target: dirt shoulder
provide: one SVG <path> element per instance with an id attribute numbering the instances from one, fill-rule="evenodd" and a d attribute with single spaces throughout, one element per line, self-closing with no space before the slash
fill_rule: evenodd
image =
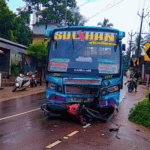
<path id="1" fill-rule="evenodd" d="M 39 85 L 37 86 L 32 88 L 30 87 L 23 91 L 12 92 L 12 90 L 13 86 L 5 87 L 3 88 L 5 89 L 0 90 L 0 102 L 12 99 L 20 98 L 22 97 L 31 95 L 43 92 L 45 92 L 46 86 L 47 85 L 43 84 L 40 86 Z"/>

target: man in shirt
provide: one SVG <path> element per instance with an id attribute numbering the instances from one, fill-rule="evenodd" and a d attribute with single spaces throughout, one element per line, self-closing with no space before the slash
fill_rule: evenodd
<path id="1" fill-rule="evenodd" d="M 128 69 L 126 73 L 126 76 L 127 82 L 130 78 L 131 73 L 129 69 Z"/>

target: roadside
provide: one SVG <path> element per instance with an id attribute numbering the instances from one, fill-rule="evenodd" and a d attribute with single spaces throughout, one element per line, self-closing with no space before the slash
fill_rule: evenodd
<path id="1" fill-rule="evenodd" d="M 147 92 L 146 86 L 144 85 L 139 85 L 137 90 L 139 91 L 137 92 L 127 93 L 124 97 L 122 103 L 119 108 L 119 113 L 115 114 L 111 121 L 112 125 L 114 125 L 119 129 L 117 133 L 116 134 L 117 137 L 112 141 L 111 140 L 110 147 L 108 148 L 115 149 L 149 149 L 148 145 L 150 144 L 150 129 L 142 125 L 132 122 L 128 119 L 128 115 L 130 114 L 130 109 L 135 107 L 135 103 L 136 104 L 144 99 Z M 121 139 L 119 143 L 120 144 L 116 144 L 118 141 L 118 139 Z M 126 143 L 126 148 L 125 146 Z"/>
<path id="2" fill-rule="evenodd" d="M 45 92 L 45 90 L 46 84 L 44 83 L 40 86 L 32 87 L 32 88 L 30 87 L 23 91 L 12 92 L 12 90 L 13 86 L 4 87 L 4 89 L 2 90 L 0 90 L 0 102 L 13 99 L 20 98 L 22 97 L 31 95 L 43 92 Z"/>

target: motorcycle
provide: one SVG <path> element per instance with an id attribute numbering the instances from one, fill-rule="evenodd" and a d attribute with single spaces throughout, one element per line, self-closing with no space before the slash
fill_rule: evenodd
<path id="1" fill-rule="evenodd" d="M 29 76 L 30 80 L 30 83 L 31 87 L 36 86 L 37 86 L 37 82 L 35 78 L 35 75 L 33 73 L 30 78 Z"/>
<path id="2" fill-rule="evenodd" d="M 19 77 L 18 75 L 15 81 L 15 84 L 12 90 L 12 92 L 15 92 L 17 90 L 15 89 L 24 90 L 30 86 L 30 78 L 29 77 L 24 75 L 25 74 L 19 74 Z"/>
<path id="3" fill-rule="evenodd" d="M 62 114 L 68 113 L 76 116 L 77 120 L 81 123 L 82 127 L 84 124 L 85 126 L 87 122 L 90 122 L 90 120 L 94 121 L 98 121 L 105 122 L 109 120 L 112 116 L 115 110 L 115 107 L 113 106 L 111 106 L 107 108 L 101 107 L 98 103 L 94 101 L 95 99 L 90 103 L 84 103 L 84 101 L 83 101 L 79 104 L 69 104 L 63 105 L 57 104 L 57 105 L 50 102 L 47 103 L 42 105 L 41 108 L 43 112 L 44 110 L 44 115 L 46 115 L 50 113 L 51 112 L 57 114 Z"/>
<path id="4" fill-rule="evenodd" d="M 18 75 L 15 81 L 15 84 L 12 90 L 12 92 L 15 92 L 18 88 L 20 90 L 24 90 L 30 86 L 33 87 L 34 84 L 36 87 L 37 83 L 37 80 L 36 82 L 35 75 L 33 75 L 37 72 L 35 71 L 36 72 L 30 75 L 28 75 L 28 72 L 26 77 L 24 74 L 19 74 L 19 77 Z"/>
<path id="5" fill-rule="evenodd" d="M 135 87 L 137 80 L 138 79 L 134 78 L 129 82 L 128 87 L 128 92 L 132 92 Z"/>

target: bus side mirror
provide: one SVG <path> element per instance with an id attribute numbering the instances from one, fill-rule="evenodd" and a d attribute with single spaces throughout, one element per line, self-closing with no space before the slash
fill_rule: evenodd
<path id="1" fill-rule="evenodd" d="M 122 44 L 122 51 L 125 51 L 126 47 L 126 45 L 124 44 Z"/>

